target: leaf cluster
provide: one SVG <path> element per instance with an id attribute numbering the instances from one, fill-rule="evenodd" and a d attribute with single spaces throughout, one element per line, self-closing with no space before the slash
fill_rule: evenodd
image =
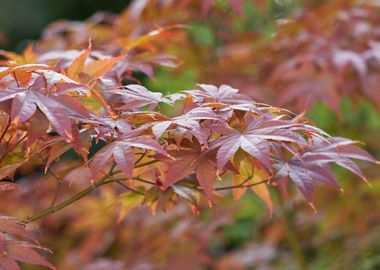
<path id="1" fill-rule="evenodd" d="M 332 172 L 331 165 L 336 164 L 367 180 L 353 159 L 376 163 L 375 159 L 349 139 L 329 136 L 326 132 L 312 125 L 301 115 L 297 115 L 285 109 L 257 102 L 228 85 L 197 84 L 196 88 L 166 95 L 148 90 L 135 77 L 139 71 L 151 77 L 156 65 L 174 66 L 173 57 L 158 53 L 166 39 L 175 36 L 172 30 L 178 26 L 167 26 L 136 36 L 131 27 L 139 22 L 135 4 L 122 16 L 97 15 L 82 23 L 61 22 L 51 25 L 36 46 L 30 45 L 21 55 L 2 51 L 0 71 L 0 192 L 17 187 L 9 181 L 23 168 L 29 166 L 42 167 L 45 174 L 52 175 L 56 182 L 56 189 L 51 195 L 51 205 L 38 213 L 29 217 L 27 223 L 63 209 L 103 186 L 121 186 L 127 192 L 120 195 L 119 221 L 134 206 L 145 204 L 154 211 L 168 209 L 182 200 L 186 201 L 196 214 L 204 197 L 211 207 L 231 189 L 236 200 L 249 188 L 265 202 L 271 213 L 273 208 L 269 190 L 272 186 L 286 187 L 292 181 L 312 206 L 314 185 L 321 183 L 341 189 Z M 1 238 L 0 244 L 4 254 L 0 259 L 0 269 L 18 269 L 16 260 L 53 267 L 34 251 L 40 245 Z M 27 233 L 18 225 L 24 222 L 4 216 L 4 228 L 0 228 L 2 235 L 12 234 L 27 238 Z M 62 201 L 62 183 L 74 183 L 85 180 L 85 188 Z M 77 157 L 73 167 L 56 170 L 69 153 Z M 123 200 L 124 195 L 134 198 L 127 202 Z"/>

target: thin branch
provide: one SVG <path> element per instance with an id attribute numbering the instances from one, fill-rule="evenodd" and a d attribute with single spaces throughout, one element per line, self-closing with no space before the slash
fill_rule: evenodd
<path id="1" fill-rule="evenodd" d="M 253 175 L 249 175 L 244 181 L 239 184 L 239 186 L 244 186 L 245 182 L 246 184 L 251 178 L 252 180 Z"/>
<path id="2" fill-rule="evenodd" d="M 77 201 L 91 192 L 100 186 L 114 181 L 106 181 L 109 177 L 113 175 L 113 170 L 115 167 L 115 163 L 111 168 L 108 173 L 99 180 L 73 196 L 65 201 L 57 205 L 53 206 L 50 207 L 34 215 L 27 218 L 28 221 L 31 222 L 39 219 L 45 216 L 55 212 L 68 206 Z"/>
<path id="3" fill-rule="evenodd" d="M 134 189 L 128 186 L 121 182 L 122 181 L 127 180 L 127 178 L 109 178 L 114 175 L 121 172 L 119 171 L 114 171 L 116 164 L 114 163 L 110 169 L 108 173 L 99 180 L 78 193 L 74 195 L 70 198 L 55 206 L 56 199 L 54 199 L 50 207 L 34 215 L 27 218 L 28 222 L 32 222 L 66 207 L 77 201 L 85 196 L 90 193 L 98 187 L 110 183 L 116 183 L 133 192 L 140 195 L 145 195 L 144 193 Z M 232 186 L 215 188 L 215 191 L 225 190 L 237 188 L 246 188 L 254 186 L 268 182 L 269 179 L 265 179 L 265 180 L 248 185 L 244 185 L 248 180 L 243 181 L 241 184 Z M 157 185 L 154 182 L 137 177 L 131 178 L 147 184 L 153 185 Z M 158 160 L 152 160 L 136 166 L 136 167 L 140 167 L 145 166 L 158 162 Z M 54 172 L 50 170 L 50 171 L 58 180 L 59 178 Z"/>
<path id="4" fill-rule="evenodd" d="M 156 183 L 148 180 L 143 179 L 140 177 L 133 177 L 133 179 L 144 183 L 152 185 L 156 185 Z"/>
<path id="5" fill-rule="evenodd" d="M 108 177 L 113 176 L 111 175 L 115 174 L 114 170 L 116 166 L 116 162 L 115 164 L 114 162 L 110 169 L 108 173 L 105 175 L 108 175 Z"/>
<path id="6" fill-rule="evenodd" d="M 148 161 L 146 162 L 135 166 L 135 168 L 138 168 L 150 165 L 155 163 L 159 161 L 160 160 L 150 160 L 152 161 Z"/>
<path id="7" fill-rule="evenodd" d="M 247 188 L 261 184 L 267 183 L 269 179 L 264 179 L 266 180 L 262 180 L 262 181 L 247 185 L 242 185 L 242 184 L 230 186 L 224 187 L 215 188 L 214 190 L 216 191 L 225 190 L 233 189 L 238 188 Z M 243 184 L 245 182 L 244 180 Z"/>
<path id="8" fill-rule="evenodd" d="M 6 126 L 5 127 L 2 132 L 1 136 L 0 137 L 0 142 L 2 141 L 5 135 L 9 128 L 11 123 L 10 118 L 11 117 L 8 117 Z"/>
<path id="9" fill-rule="evenodd" d="M 53 199 L 50 205 L 50 207 L 53 207 L 55 204 L 59 196 L 60 190 L 61 192 L 62 181 L 60 177 L 50 168 L 48 168 L 48 172 L 56 179 L 56 184 L 57 182 L 56 188 Z"/>
<path id="10" fill-rule="evenodd" d="M 69 199 L 63 202 L 62 203 L 52 207 L 50 207 L 26 219 L 30 222 L 35 221 L 45 216 L 55 212 L 68 206 L 77 201 L 91 192 L 97 187 L 105 183 L 102 182 L 98 182 L 88 187 L 80 192 L 76 194 Z"/>
<path id="11" fill-rule="evenodd" d="M 20 85 L 18 79 L 16 75 L 16 72 L 12 72 L 12 76 L 13 76 L 16 82 L 18 88 L 20 88 Z"/>
<path id="12" fill-rule="evenodd" d="M 140 195 L 145 196 L 145 194 L 144 193 L 134 189 L 126 185 L 120 181 L 115 181 L 115 182 L 123 187 L 128 190 L 132 192 Z"/>
<path id="13" fill-rule="evenodd" d="M 135 166 L 138 165 L 139 162 L 146 156 L 147 152 L 147 150 L 145 150 L 143 154 L 142 152 L 142 154 L 136 162 L 135 161 Z"/>

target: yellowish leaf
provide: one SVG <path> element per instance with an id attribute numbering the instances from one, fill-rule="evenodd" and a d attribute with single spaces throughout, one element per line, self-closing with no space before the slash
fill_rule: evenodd
<path id="1" fill-rule="evenodd" d="M 149 43 L 159 38 L 164 39 L 172 38 L 172 37 L 176 36 L 176 34 L 172 32 L 168 31 L 175 28 L 179 28 L 183 26 L 177 25 L 173 25 L 171 26 L 157 29 L 150 32 L 145 35 L 141 36 L 136 39 L 132 41 L 129 39 L 125 39 L 121 40 L 122 45 L 126 50 L 130 50 L 137 47 L 141 46 L 145 46 L 149 45 Z"/>
<path id="2" fill-rule="evenodd" d="M 90 43 L 87 49 L 74 59 L 73 61 L 68 68 L 67 74 L 68 76 L 69 77 L 74 80 L 79 81 L 79 75 L 83 70 L 85 66 L 86 61 L 90 54 L 91 50 L 91 43 Z"/>
<path id="3" fill-rule="evenodd" d="M 119 214 L 118 215 L 118 222 L 120 222 L 130 210 L 142 204 L 144 197 L 139 194 L 135 193 L 129 191 L 125 193 L 120 195 L 118 199 L 118 203 L 120 206 Z"/>
<path id="4" fill-rule="evenodd" d="M 264 181 L 269 178 L 269 174 L 266 170 L 262 168 L 254 167 L 254 163 L 250 162 L 247 158 L 240 161 L 239 176 L 233 178 L 236 179 L 234 185 L 252 185 L 251 188 L 256 195 L 265 202 L 271 215 L 272 215 L 273 211 L 273 206 L 268 188 Z M 246 189 L 244 188 L 235 188 L 233 192 L 234 192 L 234 199 L 235 197 L 240 198 L 244 193 Z M 242 190 L 244 191 L 239 191 L 239 189 Z"/>
<path id="5" fill-rule="evenodd" d="M 83 70 L 83 72 L 87 74 L 93 78 L 98 78 L 105 74 L 106 73 L 119 61 L 124 58 L 124 56 L 120 56 L 118 57 L 114 57 L 103 59 L 98 60 L 90 62 Z"/>
<path id="6" fill-rule="evenodd" d="M 233 198 L 236 200 L 240 199 L 245 193 L 246 192 L 246 188 L 233 188 L 232 191 Z M 243 179 L 240 175 L 236 175 L 233 177 L 232 184 L 235 186 L 240 185 L 246 179 Z"/>
<path id="7" fill-rule="evenodd" d="M 16 53 L 2 50 L 0 51 L 0 55 L 1 55 L 12 61 L 13 61 L 19 65 L 30 64 L 32 64 L 36 62 L 38 56 L 37 55 L 33 50 L 33 45 L 31 42 L 26 48 L 23 53 L 23 54 L 20 55 Z"/>

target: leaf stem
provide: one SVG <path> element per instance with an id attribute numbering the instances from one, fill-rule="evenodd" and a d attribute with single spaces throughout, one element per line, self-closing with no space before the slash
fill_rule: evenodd
<path id="1" fill-rule="evenodd" d="M 79 200 L 100 186 L 111 183 L 116 183 L 133 192 L 140 195 L 145 195 L 144 193 L 134 189 L 128 186 L 121 182 L 122 181 L 127 180 L 127 178 L 116 178 L 112 179 L 110 177 L 121 172 L 118 170 L 114 171 L 116 164 L 113 164 L 108 173 L 96 182 L 59 204 L 55 205 L 57 198 L 57 191 L 50 206 L 50 207 L 34 215 L 27 218 L 29 222 L 35 221 L 44 217 L 48 215 L 56 212 L 66 207 Z M 245 181 L 238 185 L 223 187 L 215 188 L 214 191 L 227 190 L 237 188 L 247 188 L 261 184 L 267 183 L 268 179 L 267 179 L 248 185 L 244 185 Z M 158 162 L 157 160 L 152 160 L 135 166 L 136 168 L 146 166 Z M 133 177 L 135 180 L 152 185 L 156 185 L 156 183 L 143 179 L 139 177 Z M 54 172 L 50 171 L 59 183 L 59 178 Z"/>
<path id="2" fill-rule="evenodd" d="M 108 173 L 99 180 L 78 193 L 77 193 L 70 198 L 57 205 L 55 205 L 56 198 L 53 199 L 51 206 L 32 216 L 27 217 L 27 221 L 32 222 L 42 218 L 48 215 L 56 212 L 68 206 L 77 201 L 85 196 L 90 193 L 98 187 L 110 183 L 115 182 L 122 185 L 127 188 L 131 191 L 139 194 L 144 195 L 144 194 L 127 186 L 120 182 L 126 178 L 108 179 L 113 175 L 118 173 L 121 171 L 114 171 L 116 164 L 113 164 Z M 158 162 L 158 160 L 153 160 L 134 166 L 137 168 L 149 165 Z"/>
<path id="3" fill-rule="evenodd" d="M 114 164 L 106 175 L 104 176 L 98 181 L 91 185 L 86 188 L 65 201 L 57 205 L 53 205 L 42 211 L 34 215 L 27 218 L 29 222 L 35 221 L 39 219 L 66 207 L 77 201 L 88 194 L 94 190 L 98 187 L 105 184 L 109 183 L 109 180 L 108 182 L 106 181 L 109 177 L 113 175 L 113 170 L 115 166 L 115 164 Z"/>
<path id="4" fill-rule="evenodd" d="M 48 168 L 48 170 L 50 173 L 56 180 L 56 188 L 53 199 L 52 200 L 50 207 L 53 207 L 55 204 L 59 196 L 60 190 L 61 192 L 62 181 L 58 175 L 50 168 Z"/>
<path id="5" fill-rule="evenodd" d="M 247 188 L 261 184 L 267 183 L 269 179 L 267 179 L 254 183 L 246 185 L 242 185 L 245 181 L 241 184 L 237 185 L 229 186 L 216 188 L 214 189 L 215 191 L 226 190 L 238 188 Z"/>
<path id="6" fill-rule="evenodd" d="M 147 152 L 145 149 L 144 153 L 142 153 L 138 160 L 135 162 L 135 166 L 138 165 L 139 162 L 146 156 Z"/>
<path id="7" fill-rule="evenodd" d="M 150 160 L 152 161 L 148 161 L 146 162 L 135 166 L 135 168 L 140 168 L 141 167 L 150 165 L 155 163 L 159 161 L 157 160 Z"/>
<path id="8" fill-rule="evenodd" d="M 157 184 L 153 182 L 148 180 L 143 179 L 139 177 L 133 177 L 133 179 L 144 183 L 152 185 L 156 185 Z"/>
<path id="9" fill-rule="evenodd" d="M 116 180 L 112 181 L 115 182 L 123 187 L 128 190 L 132 192 L 140 195 L 145 196 L 145 194 L 144 193 L 134 189 L 126 185 L 119 180 L 114 181 Z"/>

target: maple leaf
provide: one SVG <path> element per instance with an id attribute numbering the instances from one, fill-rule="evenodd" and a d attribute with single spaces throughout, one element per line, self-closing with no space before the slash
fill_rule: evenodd
<path id="1" fill-rule="evenodd" d="M 215 165 L 213 161 L 213 153 L 208 151 L 202 152 L 200 148 L 196 150 L 190 151 L 170 152 L 171 156 L 173 156 L 174 160 L 167 162 L 167 170 L 164 175 L 164 182 L 162 188 L 166 189 L 194 172 L 195 172 L 196 176 L 198 182 L 202 188 L 208 200 L 211 201 L 214 188 L 213 187 L 214 180 L 216 179 L 217 174 Z"/>
<path id="2" fill-rule="evenodd" d="M 30 122 L 28 129 L 28 139 L 27 146 L 28 148 L 36 141 L 41 138 L 43 138 L 47 131 L 49 127 L 49 123 L 45 116 L 40 112 L 36 111 L 34 115 L 31 117 Z"/>
<path id="3" fill-rule="evenodd" d="M 91 52 L 91 43 L 89 43 L 89 45 L 87 49 L 82 52 L 79 56 L 77 56 L 69 66 L 67 70 L 67 73 L 68 77 L 76 81 L 78 81 L 80 80 L 79 76 L 80 72 L 82 72 L 85 66 L 87 58 L 88 58 Z"/>
<path id="4" fill-rule="evenodd" d="M 51 252 L 37 244 L 33 244 L 29 242 L 23 241 L 9 240 L 5 238 L 3 234 L 11 235 L 20 237 L 35 241 L 35 239 L 31 233 L 27 230 L 28 226 L 27 221 L 12 217 L 0 215 L 0 231 L 2 235 L 0 238 L 0 252 L 3 254 L 0 257 L 0 270 L 19 270 L 20 268 L 16 261 L 24 262 L 34 264 L 45 266 L 50 268 L 55 269 L 51 264 L 35 251 L 35 249 Z"/>
<path id="5" fill-rule="evenodd" d="M 1 79 L 10 74 L 14 73 L 17 81 L 17 78 L 21 79 L 26 76 L 24 84 L 26 84 L 31 78 L 31 76 L 27 75 L 31 73 L 29 72 L 44 70 L 48 70 L 53 68 L 49 66 L 44 64 L 26 64 L 22 65 L 6 67 L 2 69 L 0 69 L 0 79 Z"/>
<path id="6" fill-rule="evenodd" d="M 50 67 L 42 64 L 36 64 L 36 59 L 38 55 L 34 51 L 33 53 L 32 44 L 29 44 L 21 56 L 17 54 L 12 52 L 4 51 L 0 50 L 0 54 L 10 60 L 12 60 L 4 64 L 8 66 L 8 71 L 6 68 L 0 72 L 0 77 L 7 75 L 11 72 L 12 76 L 17 80 L 17 84 L 25 85 L 29 82 L 32 77 L 31 72 L 35 70 L 45 69 Z"/>
<path id="7" fill-rule="evenodd" d="M 300 55 L 300 59 L 292 59 L 284 64 L 279 66 L 275 71 L 270 79 L 273 85 L 278 85 L 277 88 L 280 88 L 278 99 L 278 104 L 281 105 L 291 103 L 295 104 L 295 109 L 299 112 L 307 110 L 313 106 L 319 100 L 323 101 L 328 107 L 339 115 L 340 114 L 340 110 L 339 106 L 340 100 L 338 89 L 338 79 L 324 66 L 320 67 L 318 61 L 305 56 L 304 60 Z"/>
<path id="8" fill-rule="evenodd" d="M 0 103 L 12 99 L 11 116 L 12 122 L 15 124 L 23 123 L 30 119 L 36 112 L 38 108 L 49 121 L 56 131 L 66 140 L 71 142 L 75 139 L 72 128 L 72 121 L 70 118 L 80 117 L 85 118 L 89 116 L 87 111 L 80 102 L 72 97 L 66 96 L 53 95 L 47 96 L 42 93 L 40 89 L 32 90 L 28 88 L 15 88 L 13 89 L 4 89 L 0 91 Z"/>
<path id="9" fill-rule="evenodd" d="M 162 93 L 150 91 L 143 86 L 135 84 L 131 84 L 124 87 L 124 89 L 117 90 L 107 91 L 108 93 L 120 95 L 122 96 L 122 100 L 120 101 L 123 105 L 118 108 L 120 110 L 129 110 L 143 107 L 148 106 L 150 111 L 155 109 L 160 102 L 166 103 L 167 104 L 171 104 L 171 101 L 163 96 Z"/>
<path id="10" fill-rule="evenodd" d="M 198 208 L 199 202 L 199 193 L 197 189 L 187 187 L 187 186 L 176 184 L 175 184 L 171 186 L 175 194 L 191 203 L 191 206 L 195 207 L 193 208 Z M 210 204 L 211 206 L 211 202 L 209 199 Z"/>
<path id="11" fill-rule="evenodd" d="M 12 61 L 13 61 L 19 65 L 30 64 L 31 64 L 35 63 L 36 59 L 37 59 L 38 55 L 37 53 L 33 51 L 33 44 L 31 43 L 30 42 L 21 55 L 17 54 L 13 52 L 8 51 L 0 50 L 0 55 L 1 55 Z"/>
<path id="12" fill-rule="evenodd" d="M 27 230 L 27 222 L 23 220 L 14 217 L 8 216 L 0 215 L 0 232 L 14 235 L 33 240 L 34 239 L 33 235 L 29 232 Z"/>
<path id="13" fill-rule="evenodd" d="M 238 161 L 234 160 L 234 164 L 239 170 L 239 174 L 234 175 L 233 180 L 233 184 L 237 187 L 232 190 L 235 199 L 239 199 L 246 192 L 247 188 L 242 188 L 238 186 L 249 186 L 256 195 L 265 202 L 269 211 L 271 216 L 273 213 L 273 204 L 271 200 L 269 191 L 267 185 L 264 181 L 269 180 L 271 175 L 265 170 L 256 166 L 246 158 L 242 158 L 244 159 Z"/>
<path id="14" fill-rule="evenodd" d="M 65 107 L 60 104 L 60 103 L 37 92 L 28 91 L 28 92 L 18 94 L 13 100 L 11 117 L 15 123 L 24 122 L 30 118 L 35 113 L 37 106 L 41 111 L 47 118 L 51 124 L 60 135 L 68 141 L 72 141 L 73 139 L 71 124 L 71 122 L 66 112 Z"/>
<path id="15" fill-rule="evenodd" d="M 338 69 L 344 69 L 348 66 L 352 66 L 354 69 L 359 75 L 362 79 L 366 75 L 368 70 L 367 67 L 364 57 L 357 53 L 353 51 L 347 50 L 337 50 L 332 52 L 333 56 L 332 55 L 332 60 Z"/>
<path id="16" fill-rule="evenodd" d="M 54 137 L 49 140 L 42 142 L 38 151 L 42 152 L 43 150 L 48 149 L 46 152 L 46 156 L 47 160 L 45 166 L 45 172 L 46 172 L 54 160 L 55 160 L 74 147 L 74 150 L 81 154 L 83 159 L 87 162 L 87 157 L 91 143 L 92 138 L 91 137 L 93 130 L 91 129 L 83 129 L 79 132 L 75 127 L 76 132 L 75 133 L 74 141 L 70 143 L 66 142 L 63 138 L 59 137 Z"/>
<path id="17" fill-rule="evenodd" d="M 173 118 L 169 120 L 160 121 L 151 123 L 152 125 L 152 131 L 154 135 L 155 135 L 157 139 L 161 137 L 164 132 L 172 125 L 178 127 L 184 128 L 188 131 L 202 144 L 207 144 L 207 137 L 210 134 L 205 133 L 201 126 L 200 121 L 204 120 L 208 120 L 221 121 L 221 118 L 213 112 L 211 108 L 204 107 L 206 108 L 195 108 L 180 116 Z"/>
<path id="18" fill-rule="evenodd" d="M 327 184 L 337 189 L 341 189 L 339 185 L 336 181 L 331 171 L 331 168 L 326 164 L 316 164 L 313 162 L 309 162 L 305 160 L 294 157 L 287 161 L 279 160 L 274 160 L 273 166 L 276 172 L 273 178 L 277 180 L 284 178 L 290 178 L 290 179 L 304 195 L 308 199 L 309 203 L 313 201 L 312 195 L 315 182 L 319 182 Z"/>
<path id="19" fill-rule="evenodd" d="M 45 52 L 41 52 L 38 56 L 38 60 L 36 60 L 40 63 L 43 63 L 58 62 L 59 64 L 60 65 L 64 63 L 67 65 L 69 62 L 71 65 L 72 60 L 79 56 L 82 52 L 78 50 L 73 49 L 67 50 L 60 50 L 56 49 L 58 50 L 50 50 Z"/>
<path id="20" fill-rule="evenodd" d="M 182 26 L 180 25 L 172 25 L 168 26 L 159 28 L 139 37 L 132 41 L 131 41 L 129 37 L 121 40 L 119 41 L 123 47 L 127 50 L 130 50 L 137 47 L 146 46 L 153 41 L 159 38 L 172 38 L 176 36 L 176 34 L 170 31 L 177 28 L 182 28 Z"/>
<path id="21" fill-rule="evenodd" d="M 133 134 L 138 135 L 143 131 L 139 132 L 139 130 L 135 129 L 132 132 L 132 124 L 127 121 L 128 120 L 122 119 L 114 119 L 106 117 L 97 117 L 96 120 L 92 120 L 86 119 L 82 122 L 84 123 L 91 124 L 97 124 L 100 126 L 97 128 L 95 128 L 100 137 L 104 137 L 106 134 L 111 136 L 113 137 L 117 137 L 121 134 L 123 136 L 133 136 Z"/>
<path id="22" fill-rule="evenodd" d="M 165 39 L 174 36 L 169 31 L 172 27 L 160 28 L 143 36 L 139 35 L 156 23 L 156 10 L 152 10 L 147 1 L 134 1 L 132 11 L 124 12 L 122 16 L 98 14 L 85 22 L 61 22 L 48 28 L 35 53 L 30 46 L 22 55 L 3 53 L 10 61 L 0 61 L 0 91 L 1 129 L 0 160 L 5 164 L 0 169 L 0 178 L 10 178 L 27 159 L 17 163 L 25 148 L 32 163 L 45 163 L 46 168 L 74 145 L 84 144 L 84 164 L 77 159 L 75 169 L 70 166 L 63 169 L 71 172 L 64 178 L 70 182 L 78 178 L 90 179 L 96 184 L 85 189 L 91 191 L 100 184 L 111 182 L 104 178 L 98 182 L 94 176 L 112 161 L 129 178 L 142 175 L 149 177 L 139 189 L 124 185 L 135 198 L 121 202 L 120 219 L 125 212 L 143 200 L 156 209 L 165 209 L 174 202 L 174 193 L 195 203 L 200 189 L 211 202 L 216 177 L 223 176 L 226 170 L 233 172 L 233 179 L 234 195 L 239 197 L 246 189 L 241 187 L 246 184 L 272 209 L 269 191 L 264 180 L 273 177 L 290 179 L 310 201 L 314 185 L 319 181 L 339 188 L 330 166 L 335 163 L 366 179 L 353 159 L 377 162 L 348 139 L 333 138 L 317 128 L 305 124 L 297 117 L 289 121 L 294 115 L 284 109 L 257 103 L 231 86 L 199 84 L 197 89 L 167 96 L 152 92 L 139 85 L 121 86 L 124 81 L 139 81 L 133 77 L 133 71 L 141 71 L 152 78 L 155 64 L 174 66 L 173 59 L 164 55 L 152 56 L 161 46 L 155 48 L 152 43 L 157 39 L 165 47 Z M 240 76 L 231 80 L 248 85 L 247 90 L 275 88 L 280 90 L 278 103 L 295 103 L 300 111 L 320 99 L 338 113 L 340 94 L 351 92 L 361 86 L 366 94 L 380 104 L 376 90 L 378 60 L 369 59 L 370 53 L 362 54 L 374 41 L 366 39 L 352 45 L 346 41 L 357 40 L 359 36 L 375 37 L 367 34 L 372 17 L 365 5 L 348 12 L 337 12 L 342 22 L 352 15 L 361 23 L 347 30 L 351 34 L 339 42 L 327 24 L 322 29 L 314 23 L 316 16 L 306 25 L 312 29 L 305 29 L 297 24 L 289 28 L 292 35 L 280 38 L 285 33 L 278 32 L 271 42 L 263 42 L 271 51 L 263 54 L 263 60 L 257 68 L 240 69 L 249 76 L 257 79 L 242 80 Z M 0 269 L 20 269 L 16 260 L 50 266 L 35 251 L 40 246 L 11 240 L 8 235 L 27 238 L 22 223 L 0 218 Z M 214 61 L 224 69 L 239 70 L 239 58 L 246 64 L 253 59 L 259 59 L 247 38 L 253 34 L 239 33 L 235 38 L 220 36 L 223 46 L 217 54 L 232 58 L 225 61 Z M 213 6 L 227 8 L 242 14 L 246 2 L 242 0 L 227 0 L 221 5 L 213 0 L 197 1 L 196 8 L 200 6 L 206 11 Z M 181 116 L 168 117 L 161 113 L 160 103 L 173 104 L 181 98 L 184 104 Z M 64 206 L 85 193 L 81 191 L 69 200 L 55 205 L 55 200 L 61 195 L 59 176 L 56 197 L 49 208 L 33 216 L 39 218 Z M 105 141 L 106 146 L 95 154 L 87 166 L 87 158 L 94 139 Z M 209 81 L 216 81 L 213 73 L 222 78 L 224 73 L 211 63 L 205 73 Z M 77 215 L 79 224 L 91 224 L 86 217 L 99 211 L 89 211 L 92 207 L 84 207 L 84 215 Z M 106 206 L 119 190 L 101 189 Z M 96 50 L 92 52 L 91 43 L 85 51 L 76 50 L 85 46 L 89 36 L 93 37 Z M 175 7 L 189 7 L 186 14 L 193 16 L 188 0 L 181 0 Z M 122 61 L 123 56 L 112 57 L 104 53 L 117 54 L 128 50 L 128 61 Z M 161 3 L 159 9 L 166 16 L 171 12 L 170 5 Z M 15 188 L 9 183 L 0 182 L 0 191 Z M 159 189 L 161 175 L 164 181 L 162 188 L 173 187 L 165 192 Z M 59 170 L 69 164 L 67 160 L 56 164 Z M 334 21 L 333 28 L 344 30 L 339 23 Z M 55 47 L 63 50 L 39 54 Z M 92 246 L 98 236 L 85 242 Z M 377 50 L 373 50 L 371 57 L 379 58 Z M 289 61 L 285 58 L 294 54 L 299 55 Z M 175 159 L 164 158 L 168 151 Z M 163 242 L 168 239 L 156 233 Z M 183 266 L 192 267 L 186 260 Z M 307 20 L 300 18 L 300 22 L 306 24 Z M 134 158 L 141 154 L 137 164 Z M 255 0 L 254 4 L 267 1 Z M 88 112 L 83 104 L 92 109 Z M 153 186 L 148 190 L 144 188 L 149 185 Z M 141 19 L 142 25 L 135 24 Z"/>
<path id="23" fill-rule="evenodd" d="M 312 139 L 311 149 L 302 155 L 302 159 L 307 161 L 310 163 L 320 164 L 327 163 L 335 163 L 340 166 L 352 172 L 358 176 L 366 182 L 366 179 L 358 165 L 350 159 L 354 159 L 366 161 L 374 163 L 378 163 L 369 153 L 359 147 L 355 146 L 358 142 L 350 140 L 345 138 L 336 137 L 332 137 L 324 140 L 317 138 Z"/>
<path id="24" fill-rule="evenodd" d="M 34 73 L 41 75 L 35 79 L 29 89 L 35 91 L 40 91 L 40 89 L 46 89 L 46 92 L 50 93 L 55 92 L 53 93 L 59 95 L 68 94 L 74 97 L 73 93 L 82 96 L 86 95 L 87 89 L 85 85 L 81 84 L 58 72 L 51 70 L 39 70 Z"/>
<path id="25" fill-rule="evenodd" d="M 32 244 L 28 242 L 23 241 L 9 240 L 3 241 L 5 240 L 0 239 L 0 243 L 1 251 L 4 255 L 0 257 L 0 270 L 20 270 L 20 268 L 17 264 L 16 261 L 45 266 L 51 269 L 57 269 L 52 265 L 38 253 L 34 250 L 36 249 L 50 252 L 50 250 L 43 248 L 36 244 Z"/>
<path id="26" fill-rule="evenodd" d="M 111 70 L 112 67 L 118 62 L 125 57 L 123 55 L 115 57 L 105 57 L 101 54 L 97 54 L 102 58 L 96 60 L 90 59 L 91 49 L 91 44 L 90 42 L 87 49 L 83 51 L 83 52 L 73 59 L 72 63 L 68 66 L 67 71 L 67 76 L 72 79 L 76 81 L 84 81 L 87 83 L 91 80 L 93 80 L 101 77 Z"/>
<path id="27" fill-rule="evenodd" d="M 227 85 L 221 85 L 219 88 L 213 85 L 205 84 L 196 84 L 202 89 L 198 90 L 188 90 L 183 92 L 190 94 L 195 98 L 198 103 L 210 103 L 231 104 L 248 103 L 252 103 L 252 99 L 245 95 L 239 93 L 239 90 Z"/>
<path id="28" fill-rule="evenodd" d="M 217 173 L 215 164 L 209 159 L 207 157 L 203 157 L 198 159 L 198 164 L 196 168 L 196 176 L 198 181 L 200 185 L 203 189 L 205 194 L 209 201 L 211 201 L 214 188 L 214 182 L 216 178 Z"/>
<path id="29" fill-rule="evenodd" d="M 103 169 L 106 164 L 112 157 L 119 168 L 126 174 L 128 178 L 132 178 L 134 165 L 134 157 L 133 148 L 139 148 L 143 149 L 152 150 L 156 152 L 165 156 L 168 156 L 167 152 L 162 149 L 161 145 L 154 140 L 146 136 L 139 136 L 141 137 L 128 138 L 121 141 L 115 141 L 107 145 L 95 154 L 91 162 L 91 167 L 94 175 L 98 175 L 96 174 Z"/>
<path id="30" fill-rule="evenodd" d="M 299 157 L 293 157 L 287 161 L 278 159 L 274 159 L 274 167 L 276 170 L 275 178 L 285 178 L 289 177 L 310 202 L 312 201 L 313 186 L 317 182 L 325 183 L 337 189 L 341 189 L 332 172 L 329 164 L 334 163 L 352 172 L 361 178 L 366 181 L 366 179 L 360 169 L 351 159 L 355 159 L 367 161 L 375 163 L 378 162 L 374 158 L 365 151 L 354 145 L 356 142 L 348 139 L 335 137 L 327 138 L 323 140 L 319 138 L 315 137 L 312 138 L 310 147 Z"/>
<path id="31" fill-rule="evenodd" d="M 301 135 L 290 129 L 296 126 L 289 121 L 283 120 L 278 120 L 265 117 L 257 118 L 247 117 L 246 122 L 246 127 L 241 130 L 241 131 L 228 126 L 224 135 L 212 142 L 211 149 L 215 149 L 218 148 L 217 159 L 218 169 L 222 169 L 230 158 L 241 148 L 259 161 L 267 168 L 271 168 L 270 156 L 271 142 L 278 142 L 295 143 L 299 145 L 305 145 L 306 143 Z"/>
<path id="32" fill-rule="evenodd" d="M 93 78 L 98 78 L 109 72 L 114 65 L 122 59 L 125 57 L 123 56 L 120 56 L 116 57 L 109 57 L 96 60 L 90 62 L 84 67 L 82 72 L 88 75 Z"/>

